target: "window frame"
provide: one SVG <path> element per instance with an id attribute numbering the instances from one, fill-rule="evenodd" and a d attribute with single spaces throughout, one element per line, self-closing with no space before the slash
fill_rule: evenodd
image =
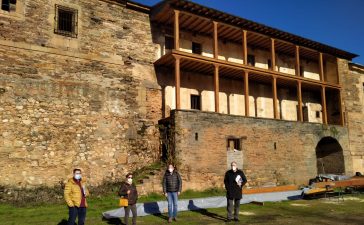
<path id="1" fill-rule="evenodd" d="M 244 150 L 242 148 L 242 142 L 243 138 L 231 137 L 227 137 L 227 150 L 230 151 L 231 151 L 230 144 L 231 140 L 232 141 L 234 142 L 234 151 L 237 150 L 235 151 L 240 151 Z M 235 147 L 237 147 L 239 148 L 235 148 Z"/>
<path id="2" fill-rule="evenodd" d="M 55 7 L 55 14 L 54 33 L 57 34 L 68 37 L 77 38 L 78 34 L 78 10 L 73 8 L 68 7 L 61 5 L 56 4 Z M 59 29 L 59 10 L 61 10 L 72 13 L 72 30 L 71 32 Z"/>
<path id="3" fill-rule="evenodd" d="M 201 97 L 200 95 L 192 94 L 190 96 L 190 106 L 191 110 L 201 110 Z M 193 101 L 193 98 L 198 98 L 198 108 L 193 108 L 193 103 L 192 105 Z"/>

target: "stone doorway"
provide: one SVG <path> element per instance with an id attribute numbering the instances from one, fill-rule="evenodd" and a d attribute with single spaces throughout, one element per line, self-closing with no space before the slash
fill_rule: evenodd
<path id="1" fill-rule="evenodd" d="M 342 147 L 336 139 L 331 137 L 323 137 L 319 142 L 316 147 L 317 169 L 317 173 L 320 174 L 343 174 L 345 173 L 345 169 L 343 151 Z"/>

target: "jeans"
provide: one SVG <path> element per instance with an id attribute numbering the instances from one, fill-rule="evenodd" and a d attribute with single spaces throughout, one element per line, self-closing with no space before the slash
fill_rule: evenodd
<path id="1" fill-rule="evenodd" d="M 227 199 L 227 203 L 228 219 L 232 219 L 233 214 L 232 216 L 233 206 L 234 208 L 234 219 L 238 219 L 240 203 L 240 199 Z"/>
<path id="2" fill-rule="evenodd" d="M 136 225 L 137 213 L 137 211 L 136 204 L 132 204 L 134 205 L 129 205 L 128 207 L 124 207 L 125 212 L 124 223 L 127 225 L 129 224 L 128 221 L 130 211 L 131 209 L 133 217 L 132 220 L 132 224 L 135 225 Z"/>
<path id="3" fill-rule="evenodd" d="M 69 207 L 69 214 L 68 225 L 74 225 L 77 217 L 78 215 L 78 225 L 84 225 L 85 220 L 86 216 L 86 208 L 84 207 Z"/>
<path id="4" fill-rule="evenodd" d="M 168 208 L 168 212 L 169 218 L 176 218 L 177 216 L 177 211 L 178 197 L 178 193 L 176 192 L 167 192 Z"/>

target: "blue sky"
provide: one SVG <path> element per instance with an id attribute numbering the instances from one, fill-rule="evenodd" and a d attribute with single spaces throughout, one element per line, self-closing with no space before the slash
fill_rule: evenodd
<path id="1" fill-rule="evenodd" d="M 288 32 L 316 41 L 359 55 L 359 57 L 353 59 L 354 62 L 364 65 L 364 0 L 273 0 L 194 0 L 194 2 L 231 14 L 273 27 Z M 159 0 L 134 0 L 134 1 L 151 6 L 159 2 Z"/>

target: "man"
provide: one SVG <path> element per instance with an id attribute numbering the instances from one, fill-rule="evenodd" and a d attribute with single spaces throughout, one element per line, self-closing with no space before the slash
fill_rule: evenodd
<path id="1" fill-rule="evenodd" d="M 228 170 L 225 174 L 224 182 L 227 193 L 226 198 L 227 196 L 227 211 L 228 213 L 227 218 L 227 222 L 231 222 L 233 218 L 232 217 L 232 212 L 234 206 L 234 221 L 239 221 L 238 217 L 239 211 L 240 201 L 242 197 L 242 189 L 245 184 L 246 184 L 247 180 L 243 171 L 238 169 L 237 166 L 236 162 L 232 162 L 231 165 L 231 170 Z"/>
<path id="2" fill-rule="evenodd" d="M 78 225 L 84 225 L 85 220 L 86 216 L 86 210 L 87 206 L 86 197 L 88 193 L 86 189 L 86 184 L 82 177 L 81 169 L 74 169 L 73 172 L 73 178 L 70 178 L 67 183 L 65 187 L 64 193 L 64 197 L 69 209 L 69 214 L 68 225 L 74 225 L 75 223 L 76 217 L 78 217 Z"/>
<path id="3" fill-rule="evenodd" d="M 168 214 L 169 216 L 168 223 L 172 223 L 172 219 L 177 222 L 176 216 L 177 218 L 177 215 L 178 195 L 180 195 L 182 187 L 182 180 L 180 174 L 177 172 L 172 164 L 168 164 L 168 169 L 165 173 L 163 179 L 163 192 L 166 197 L 167 197 L 168 203 Z"/>

